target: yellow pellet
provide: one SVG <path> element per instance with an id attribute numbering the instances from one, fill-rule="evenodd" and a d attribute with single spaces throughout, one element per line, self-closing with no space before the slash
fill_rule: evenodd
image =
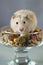
<path id="1" fill-rule="evenodd" d="M 40 34 L 37 36 L 40 38 L 43 36 Z"/>
<path id="2" fill-rule="evenodd" d="M 15 44 L 18 40 L 18 38 L 14 38 L 14 39 Z"/>
<path id="3" fill-rule="evenodd" d="M 38 32 L 40 32 L 40 29 L 38 28 L 35 30 Z"/>

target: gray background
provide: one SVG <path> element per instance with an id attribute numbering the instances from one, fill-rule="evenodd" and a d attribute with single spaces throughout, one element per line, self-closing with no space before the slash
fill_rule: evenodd
<path id="1" fill-rule="evenodd" d="M 0 27 L 4 26 L 9 24 L 10 20 L 11 17 L 14 11 L 21 9 L 29 9 L 35 12 L 37 17 L 38 22 L 38 26 L 42 28 L 43 28 L 43 0 L 0 0 Z M 0 65 L 4 65 L 3 64 L 5 65 L 6 63 L 7 62 L 14 57 L 14 50 L 10 48 L 5 47 L 1 45 L 0 46 Z M 43 46 L 42 46 L 38 48 L 35 48 L 29 51 L 31 53 L 29 54 L 31 59 L 38 61 L 41 61 L 42 63 L 43 59 Z"/>

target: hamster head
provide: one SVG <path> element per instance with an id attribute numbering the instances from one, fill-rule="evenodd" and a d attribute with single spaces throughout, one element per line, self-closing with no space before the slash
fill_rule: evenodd
<path id="1" fill-rule="evenodd" d="M 32 31 L 32 32 L 36 29 L 37 25 L 37 19 L 35 13 L 29 10 L 18 10 L 20 11 L 16 11 L 11 18 L 10 25 L 10 26 L 14 32 L 25 33 L 23 32 L 28 32 Z"/>

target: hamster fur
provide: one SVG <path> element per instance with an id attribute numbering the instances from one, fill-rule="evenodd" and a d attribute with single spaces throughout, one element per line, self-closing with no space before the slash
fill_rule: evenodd
<path id="1" fill-rule="evenodd" d="M 23 9 L 25 10 L 19 10 L 15 12 L 14 13 L 11 18 L 10 22 L 10 26 L 14 32 L 25 33 L 23 32 L 28 32 L 32 31 L 32 32 L 36 29 L 37 25 L 37 19 L 35 13 L 33 11 L 27 10 Z"/>

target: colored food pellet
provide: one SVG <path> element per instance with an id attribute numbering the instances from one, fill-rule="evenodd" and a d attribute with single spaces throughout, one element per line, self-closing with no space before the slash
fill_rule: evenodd
<path id="1" fill-rule="evenodd" d="M 37 32 L 39 33 L 35 34 L 30 34 L 28 35 L 27 33 L 21 34 L 23 35 L 13 34 L 4 34 L 2 35 L 3 39 L 3 42 L 6 42 L 6 44 L 9 43 L 10 45 L 22 47 L 26 46 L 24 47 L 30 46 L 28 47 L 33 46 L 35 46 L 41 43 L 42 39 L 42 34 L 40 33 L 39 32 L 41 32 L 41 29 L 37 28 L 33 33 Z M 7 31 L 9 32 L 13 32 L 12 29 L 8 29 Z M 31 32 L 30 31 L 30 33 L 31 33 Z"/>

